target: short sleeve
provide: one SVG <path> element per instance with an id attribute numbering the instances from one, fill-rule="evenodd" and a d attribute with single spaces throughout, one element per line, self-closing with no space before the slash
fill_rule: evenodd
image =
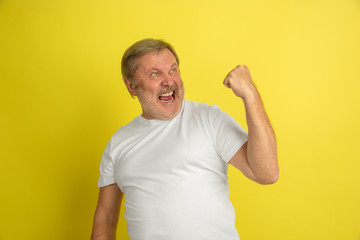
<path id="1" fill-rule="evenodd" d="M 105 149 L 101 159 L 100 168 L 100 176 L 98 181 L 98 185 L 99 187 L 103 187 L 114 183 L 116 182 L 115 180 L 114 165 L 114 161 L 111 154 L 111 140 L 110 140 Z"/>
<path id="2" fill-rule="evenodd" d="M 248 135 L 244 128 L 237 123 L 235 119 L 234 119 L 228 114 L 222 111 L 217 105 L 213 105 L 210 109 L 210 125 L 212 130 L 213 138 L 213 142 L 216 149 L 219 155 L 225 162 L 229 162 L 231 159 L 244 143 L 247 143 Z"/>

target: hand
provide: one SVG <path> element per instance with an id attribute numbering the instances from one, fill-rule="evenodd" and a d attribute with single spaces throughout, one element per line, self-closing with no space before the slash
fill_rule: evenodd
<path id="1" fill-rule="evenodd" d="M 223 84 L 227 87 L 232 89 L 235 95 L 243 99 L 243 101 L 250 99 L 254 99 L 258 97 L 260 95 L 259 94 L 252 80 L 248 67 L 245 65 L 239 65 L 228 74 L 223 82 Z"/>

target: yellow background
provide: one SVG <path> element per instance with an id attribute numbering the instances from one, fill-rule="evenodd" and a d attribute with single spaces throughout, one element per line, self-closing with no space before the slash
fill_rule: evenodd
<path id="1" fill-rule="evenodd" d="M 127 92 L 120 75 L 120 63 L 123 52 L 132 43 L 146 37 L 161 38 L 173 44 L 180 57 L 180 66 L 186 90 L 186 99 L 218 105 L 246 128 L 243 103 L 222 85 L 222 81 L 227 73 L 238 64 L 248 65 L 260 92 L 277 136 L 281 172 L 279 182 L 270 186 L 261 186 L 248 180 L 231 166 L 229 172 L 231 196 L 237 215 L 236 226 L 242 240 L 360 240 L 360 156 L 359 152 L 360 120 L 359 108 L 360 98 L 360 0 L 327 1 L 205 0 L 193 1 L 135 0 L 131 1 L 99 0 L 10 1 L 2 0 L 0 4 L 0 103 L 1 108 L 0 127 L 1 132 L 0 191 L 0 240 L 17 239 L 89 239 L 98 191 L 97 185 L 100 159 L 107 142 L 117 129 L 142 112 L 139 105 Z M 128 239 L 122 209 L 117 239 Z"/>

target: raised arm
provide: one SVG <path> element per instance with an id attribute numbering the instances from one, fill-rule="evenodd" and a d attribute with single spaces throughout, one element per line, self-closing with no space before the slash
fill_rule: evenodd
<path id="1" fill-rule="evenodd" d="M 248 126 L 248 142 L 242 146 L 229 162 L 231 164 L 243 172 L 246 177 L 261 184 L 270 184 L 275 182 L 278 180 L 279 172 L 276 142 L 274 133 L 262 103 L 261 97 L 254 84 L 247 66 L 241 65 L 243 66 L 238 66 L 227 75 L 223 83 L 227 87 L 232 89 L 235 95 L 239 97 L 243 100 L 245 107 L 247 124 Z"/>
<path id="2" fill-rule="evenodd" d="M 116 239 L 116 230 L 120 211 L 121 203 L 123 197 L 123 193 L 121 192 L 119 188 L 116 184 L 113 184 L 108 186 L 100 188 L 99 193 L 98 202 L 94 217 L 92 235 L 91 240 L 112 240 Z"/>

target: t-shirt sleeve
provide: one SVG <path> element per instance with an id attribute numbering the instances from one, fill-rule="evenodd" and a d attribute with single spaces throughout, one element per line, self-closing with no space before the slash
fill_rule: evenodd
<path id="1" fill-rule="evenodd" d="M 219 155 L 225 162 L 229 162 L 231 159 L 244 143 L 247 143 L 248 135 L 244 128 L 239 125 L 230 115 L 222 111 L 217 105 L 213 105 L 210 109 L 210 124 L 212 128 L 213 140 L 216 149 Z"/>
<path id="2" fill-rule="evenodd" d="M 110 140 L 105 149 L 101 159 L 100 168 L 100 176 L 98 182 L 98 186 L 100 187 L 102 187 L 115 183 L 115 181 L 116 183 L 114 169 L 115 171 L 114 165 L 114 161 L 111 152 L 111 140 Z"/>

